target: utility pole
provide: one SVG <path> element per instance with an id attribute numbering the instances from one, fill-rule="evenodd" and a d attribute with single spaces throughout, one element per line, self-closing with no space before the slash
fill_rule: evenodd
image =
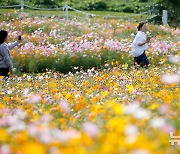
<path id="1" fill-rule="evenodd" d="M 151 9 L 150 11 L 151 7 L 150 9 L 151 5 L 151 4 L 150 0 L 148 0 L 148 5 L 147 3 L 148 9 L 148 15 L 152 14 L 151 13 Z"/>
<path id="2" fill-rule="evenodd" d="M 163 25 L 168 25 L 168 14 L 167 10 L 163 10 L 163 11 L 162 15 L 163 13 L 162 19 Z"/>
<path id="3" fill-rule="evenodd" d="M 21 4 L 21 12 L 23 15 L 24 11 L 24 0 L 20 0 Z"/>
<path id="4" fill-rule="evenodd" d="M 68 11 L 68 5 L 67 1 L 65 6 L 66 16 L 66 20 L 70 19 L 69 18 Z"/>

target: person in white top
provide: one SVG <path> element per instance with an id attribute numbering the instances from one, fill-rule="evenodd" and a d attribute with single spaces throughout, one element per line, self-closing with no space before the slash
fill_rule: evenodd
<path id="1" fill-rule="evenodd" d="M 145 35 L 146 29 L 146 24 L 144 23 L 140 23 L 137 28 L 138 30 L 137 34 L 136 35 L 132 44 L 132 52 L 134 59 L 134 64 L 135 66 L 140 65 L 142 67 L 143 67 L 147 68 L 149 65 L 149 61 L 145 53 L 145 52 L 148 48 L 148 44 L 146 44 L 150 42 L 150 37 Z"/>

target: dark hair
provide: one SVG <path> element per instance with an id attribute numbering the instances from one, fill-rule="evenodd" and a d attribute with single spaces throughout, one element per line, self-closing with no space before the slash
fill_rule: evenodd
<path id="1" fill-rule="evenodd" d="M 141 26 L 142 28 L 145 23 L 143 22 L 142 22 L 140 23 L 139 24 L 137 28 L 139 32 L 140 28 L 141 30 Z"/>
<path id="2" fill-rule="evenodd" d="M 0 33 L 0 44 L 3 44 L 5 40 L 8 35 L 8 32 L 4 30 L 1 30 Z"/>

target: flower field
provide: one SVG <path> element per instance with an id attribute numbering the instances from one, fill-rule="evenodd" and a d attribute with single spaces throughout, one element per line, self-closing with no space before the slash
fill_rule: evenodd
<path id="1" fill-rule="evenodd" d="M 151 63 L 151 67 L 147 70 L 141 68 L 137 70 L 133 69 L 133 59 L 131 53 L 131 43 L 136 33 L 136 28 L 137 24 L 122 20 L 106 19 L 101 18 L 81 20 L 76 19 L 68 21 L 55 17 L 50 18 L 40 17 L 28 17 L 22 18 L 13 13 L 8 13 L 4 18 L 1 18 L 0 27 L 9 31 L 9 42 L 15 40 L 19 33 L 22 33 L 24 39 L 22 44 L 19 48 L 15 48 L 12 52 L 13 63 L 16 68 L 16 72 L 7 80 L 0 78 L 0 154 L 11 154 L 16 153 L 21 154 L 68 154 L 72 153 L 81 154 L 151 154 L 176 154 L 180 153 L 180 146 L 176 145 L 171 145 L 169 132 L 174 132 L 174 135 L 180 136 L 180 89 L 179 85 L 180 81 L 180 43 L 178 42 L 180 35 L 180 29 L 175 29 L 168 27 L 148 24 L 148 30 L 153 37 L 147 54 Z M 21 72 L 20 76 L 17 72 Z"/>

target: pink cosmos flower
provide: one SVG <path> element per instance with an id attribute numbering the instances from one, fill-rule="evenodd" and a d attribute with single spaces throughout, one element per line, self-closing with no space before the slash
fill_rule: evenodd
<path id="1" fill-rule="evenodd" d="M 28 103 L 35 103 L 40 102 L 42 98 L 41 97 L 39 94 L 37 94 L 33 96 L 28 100 Z"/>
<path id="2" fill-rule="evenodd" d="M 24 46 L 24 50 L 26 51 L 29 50 L 27 51 L 32 51 L 35 47 L 33 43 L 29 42 L 30 43 L 26 43 Z"/>
<path id="3" fill-rule="evenodd" d="M 161 105 L 161 106 L 159 110 L 160 113 L 163 114 L 167 113 L 167 112 L 169 109 L 169 105 L 165 104 Z"/>
<path id="4" fill-rule="evenodd" d="M 12 154 L 11 150 L 9 146 L 9 145 L 4 144 L 0 146 L 0 154 Z"/>
<path id="5" fill-rule="evenodd" d="M 165 124 L 162 129 L 163 129 L 163 131 L 168 133 L 171 132 L 175 132 L 176 130 L 174 126 L 173 128 L 173 126 L 169 124 Z"/>
<path id="6" fill-rule="evenodd" d="M 63 111 L 63 112 L 68 113 L 69 113 L 71 109 L 70 108 L 70 104 L 65 100 L 61 100 L 60 102 L 60 106 Z"/>
<path id="7" fill-rule="evenodd" d="M 83 131 L 90 136 L 94 138 L 95 136 L 96 138 L 99 132 L 99 128 L 97 127 L 98 126 L 93 123 L 89 122 L 85 122 L 82 126 Z"/>
<path id="8" fill-rule="evenodd" d="M 52 116 L 47 114 L 48 115 L 44 115 L 41 117 L 42 121 L 47 122 L 51 121 L 53 118 Z"/>
<path id="9" fill-rule="evenodd" d="M 79 138 L 80 137 L 80 133 L 78 131 L 71 129 L 70 129 L 66 131 L 65 132 L 68 139 Z"/>

